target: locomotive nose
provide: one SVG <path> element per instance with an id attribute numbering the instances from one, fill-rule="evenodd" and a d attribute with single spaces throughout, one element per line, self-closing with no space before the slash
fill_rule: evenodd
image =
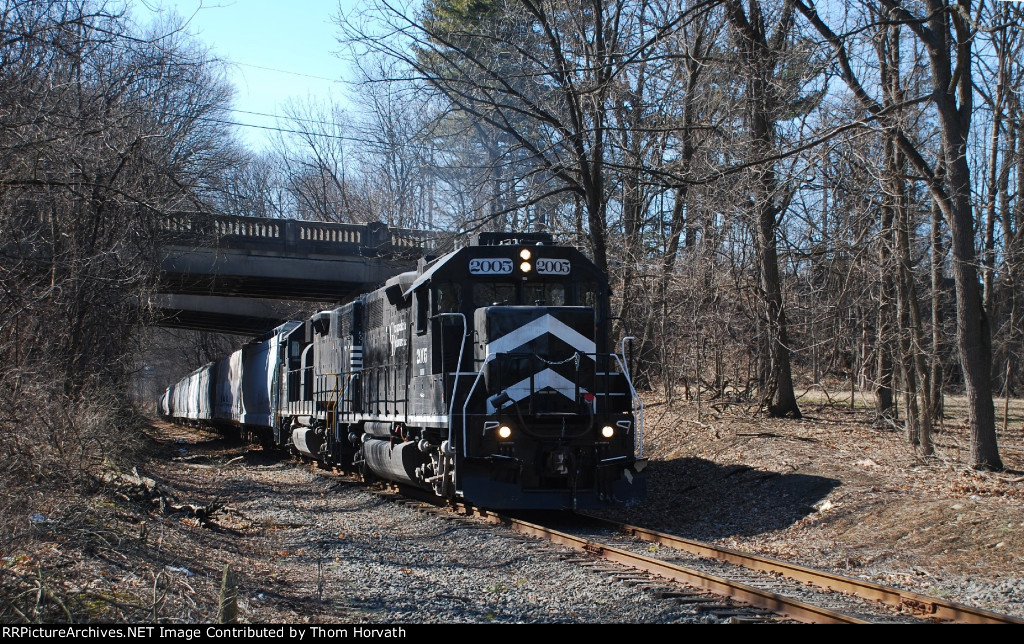
<path id="1" fill-rule="evenodd" d="M 487 409 L 489 413 L 499 412 L 515 403 L 520 413 L 539 414 L 565 414 L 584 416 L 591 410 L 594 397 L 591 390 L 595 376 L 594 310 L 590 307 L 578 306 L 491 306 L 478 308 L 474 316 L 477 338 L 474 349 L 477 362 L 482 365 L 484 383 L 488 392 Z"/>

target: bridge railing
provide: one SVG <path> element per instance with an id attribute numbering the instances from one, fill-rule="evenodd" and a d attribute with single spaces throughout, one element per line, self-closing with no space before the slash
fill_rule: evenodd
<path id="1" fill-rule="evenodd" d="M 436 232 L 389 227 L 381 223 L 351 224 L 234 216 L 197 212 L 178 212 L 166 216 L 158 225 L 166 243 L 208 247 L 260 249 L 289 253 L 369 256 L 367 257 L 420 255 L 432 248 L 437 237 Z"/>

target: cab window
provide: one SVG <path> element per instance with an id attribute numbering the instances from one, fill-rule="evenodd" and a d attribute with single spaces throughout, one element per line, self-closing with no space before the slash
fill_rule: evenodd
<path id="1" fill-rule="evenodd" d="M 525 303 L 540 306 L 563 306 L 567 304 L 565 285 L 560 283 L 531 283 L 524 284 L 525 298 Z"/>
<path id="2" fill-rule="evenodd" d="M 481 307 L 499 305 L 511 305 L 516 303 L 515 298 L 515 284 L 504 282 L 481 282 L 473 284 L 473 299 L 475 307 Z"/>
<path id="3" fill-rule="evenodd" d="M 425 288 L 421 288 L 414 293 L 416 304 L 416 323 L 415 327 L 417 334 L 422 334 L 426 333 L 428 327 L 429 311 L 429 289 Z"/>
<path id="4" fill-rule="evenodd" d="M 450 283 L 442 283 L 437 286 L 435 297 L 435 313 L 446 313 L 459 312 L 462 310 L 461 289 L 459 285 Z"/>

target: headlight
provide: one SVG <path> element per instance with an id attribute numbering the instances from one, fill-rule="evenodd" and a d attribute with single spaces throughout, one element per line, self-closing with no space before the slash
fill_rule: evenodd
<path id="1" fill-rule="evenodd" d="M 612 426 L 606 424 L 601 430 L 601 434 L 604 438 L 609 439 L 614 435 L 614 430 Z"/>
<path id="2" fill-rule="evenodd" d="M 503 425 L 498 428 L 497 434 L 498 433 L 499 438 L 504 439 L 508 439 L 511 435 L 512 431 L 510 427 L 506 425 Z"/>
<path id="3" fill-rule="evenodd" d="M 519 255 L 522 260 L 529 260 L 532 256 L 532 252 L 528 249 L 522 249 Z"/>
<path id="4" fill-rule="evenodd" d="M 523 273 L 527 273 L 531 271 L 532 267 L 529 261 L 523 261 L 520 265 L 520 269 Z"/>

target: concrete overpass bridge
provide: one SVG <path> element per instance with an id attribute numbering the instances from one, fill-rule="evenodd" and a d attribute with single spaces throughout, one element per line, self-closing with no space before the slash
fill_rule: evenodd
<path id="1" fill-rule="evenodd" d="M 155 303 L 163 326 L 256 335 L 291 317 L 289 311 L 300 301 L 339 304 L 376 287 L 395 274 L 414 268 L 418 259 L 431 253 L 438 238 L 436 233 L 390 227 L 377 222 L 366 224 L 339 224 L 294 220 L 255 218 L 187 212 L 169 215 L 161 224 L 161 294 Z"/>

